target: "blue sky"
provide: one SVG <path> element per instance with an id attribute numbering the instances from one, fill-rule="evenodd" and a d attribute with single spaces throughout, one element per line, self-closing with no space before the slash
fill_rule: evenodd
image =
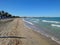
<path id="1" fill-rule="evenodd" d="M 55 17 L 58 16 L 56 17 L 60 17 L 60 0 L 0 0 L 0 10 L 4 10 L 4 11 L 8 12 L 13 15 L 24 16 L 39 16 L 37 17 L 41 16 L 45 16 L 46 18 L 46 16 L 53 17 L 51 16 Z"/>

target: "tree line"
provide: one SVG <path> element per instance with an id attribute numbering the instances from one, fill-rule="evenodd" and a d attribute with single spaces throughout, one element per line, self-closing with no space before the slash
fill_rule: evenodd
<path id="1" fill-rule="evenodd" d="M 0 18 L 19 18 L 19 16 L 12 16 L 12 14 L 8 14 L 10 13 L 4 11 L 0 11 Z"/>

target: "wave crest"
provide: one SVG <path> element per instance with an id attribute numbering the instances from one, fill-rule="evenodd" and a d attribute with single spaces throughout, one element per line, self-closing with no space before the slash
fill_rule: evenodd
<path id="1" fill-rule="evenodd" d="M 51 26 L 60 27 L 60 25 L 55 24 L 51 24 Z"/>
<path id="2" fill-rule="evenodd" d="M 23 19 L 23 21 L 32 25 L 34 25 L 34 24 L 30 22 Z"/>
<path id="3" fill-rule="evenodd" d="M 60 22 L 54 21 L 52 21 L 42 20 L 42 22 L 54 23 L 60 23 Z"/>

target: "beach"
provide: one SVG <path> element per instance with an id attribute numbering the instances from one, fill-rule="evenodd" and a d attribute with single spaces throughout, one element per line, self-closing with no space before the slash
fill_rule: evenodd
<path id="1" fill-rule="evenodd" d="M 15 19 L 11 19 L 6 21 L 5 20 L 3 21 L 5 22 L 1 21 L 0 22 L 4 22 L 2 23 L 0 23 L 0 36 L 12 36 L 21 37 L 25 37 L 23 38 L 0 38 L 0 45 L 60 45 L 50 39 L 40 34 L 32 29 L 25 26 L 24 23 L 24 22 L 22 18 L 13 18 Z"/>

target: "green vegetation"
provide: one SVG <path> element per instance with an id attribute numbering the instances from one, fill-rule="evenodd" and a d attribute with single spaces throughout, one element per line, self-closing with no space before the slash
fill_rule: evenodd
<path id="1" fill-rule="evenodd" d="M 5 18 L 19 18 L 19 16 L 13 16 L 7 12 L 1 11 L 0 12 L 0 19 Z"/>

